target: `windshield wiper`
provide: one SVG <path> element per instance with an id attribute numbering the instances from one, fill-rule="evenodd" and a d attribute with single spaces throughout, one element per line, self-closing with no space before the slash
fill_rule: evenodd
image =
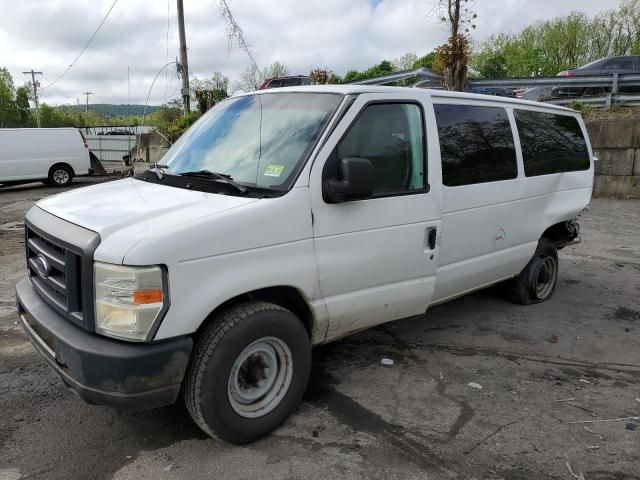
<path id="1" fill-rule="evenodd" d="M 248 188 L 235 182 L 230 175 L 214 172 L 204 169 L 206 170 L 202 170 L 180 173 L 181 177 L 182 176 L 207 179 L 217 181 L 221 181 L 230 185 L 238 191 L 244 194 L 249 192 Z"/>
<path id="2" fill-rule="evenodd" d="M 163 170 L 167 169 L 170 167 L 168 165 L 158 164 L 159 163 L 154 163 L 152 168 L 148 170 L 156 174 L 159 180 L 161 180 L 164 178 L 164 174 Z"/>

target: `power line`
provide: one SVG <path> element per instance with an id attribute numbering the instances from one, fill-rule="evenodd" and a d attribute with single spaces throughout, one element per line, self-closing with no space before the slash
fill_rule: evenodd
<path id="1" fill-rule="evenodd" d="M 51 83 L 41 88 L 45 89 L 53 85 L 63 78 L 66 74 L 75 64 L 83 54 L 89 46 L 106 21 L 118 0 L 114 0 L 114 1 L 97 28 L 93 33 L 80 52 L 70 65 L 66 69 L 58 78 Z"/>

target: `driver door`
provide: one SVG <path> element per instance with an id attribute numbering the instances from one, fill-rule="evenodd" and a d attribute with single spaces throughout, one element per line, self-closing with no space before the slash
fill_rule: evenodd
<path id="1" fill-rule="evenodd" d="M 438 258 L 441 215 L 437 192 L 430 188 L 429 182 L 431 173 L 427 167 L 427 144 L 437 146 L 437 139 L 427 142 L 426 109 L 431 109 L 430 98 L 424 94 L 409 92 L 400 94 L 363 94 L 358 96 L 316 158 L 310 174 L 310 189 L 313 218 L 313 232 L 320 287 L 330 318 L 326 341 L 387 321 L 424 313 L 433 295 Z M 322 181 L 336 177 L 339 160 L 348 157 L 366 157 L 374 166 L 374 195 L 370 198 L 329 204 L 323 196 Z"/>

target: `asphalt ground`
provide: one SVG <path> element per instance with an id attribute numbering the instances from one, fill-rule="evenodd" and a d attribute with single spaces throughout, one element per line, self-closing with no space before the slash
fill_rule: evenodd
<path id="1" fill-rule="evenodd" d="M 295 414 L 273 434 L 253 444 L 238 448 L 204 436 L 192 423 L 182 403 L 152 411 L 131 412 L 87 405 L 69 392 L 35 352 L 17 323 L 13 286 L 25 274 L 22 217 L 33 202 L 60 190 L 33 184 L 0 190 L 0 480 L 31 478 L 56 479 L 279 479 L 283 478 L 326 479 L 336 478 L 359 479 L 573 479 L 570 471 L 587 479 L 640 479 L 640 421 L 616 419 L 640 416 L 640 201 L 595 199 L 580 219 L 584 243 L 560 251 L 560 278 L 554 297 L 546 303 L 526 307 L 507 303 L 494 287 L 430 309 L 426 315 L 393 322 L 314 350 L 313 374 L 305 398 Z M 81 179 L 74 188 L 107 178 Z M 382 358 L 393 359 L 393 366 L 382 365 Z"/>

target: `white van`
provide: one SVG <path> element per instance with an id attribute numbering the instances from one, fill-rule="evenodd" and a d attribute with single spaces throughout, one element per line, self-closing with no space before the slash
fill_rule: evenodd
<path id="1" fill-rule="evenodd" d="M 374 325 L 424 313 L 430 306 L 503 281 L 510 299 L 523 305 L 543 301 L 552 296 L 558 277 L 558 249 L 580 239 L 576 218 L 591 199 L 594 160 L 581 114 L 565 108 L 499 97 L 404 88 L 357 86 L 311 86 L 261 91 L 229 99 L 216 105 L 180 138 L 156 167 L 136 177 L 75 190 L 40 201 L 26 215 L 28 274 L 16 287 L 20 319 L 33 344 L 69 387 L 90 403 L 149 408 L 174 403 L 181 391 L 192 418 L 205 432 L 236 444 L 252 441 L 277 427 L 294 411 L 305 390 L 311 368 L 311 346 L 329 342 Z"/>
<path id="2" fill-rule="evenodd" d="M 18 129 L 0 129 L 0 185 L 5 186 L 40 181 L 56 186 L 68 186 L 72 181 L 74 176 L 90 174 L 90 156 L 87 142 L 83 134 L 77 128 L 20 128 Z"/>

